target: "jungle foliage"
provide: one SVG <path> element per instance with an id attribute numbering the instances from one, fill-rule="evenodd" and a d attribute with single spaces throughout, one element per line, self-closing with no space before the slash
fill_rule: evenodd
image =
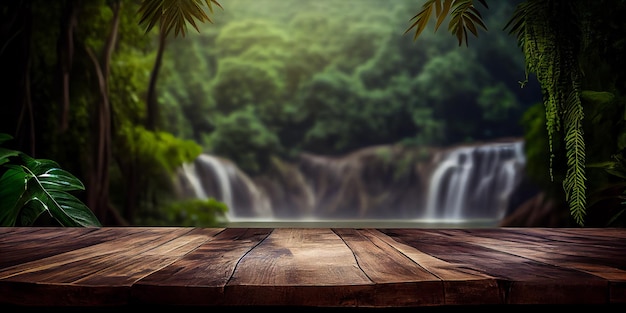
<path id="1" fill-rule="evenodd" d="M 524 68 L 523 59 L 512 38 L 505 33 L 488 33 L 490 43 L 460 51 L 441 36 L 423 34 L 424 45 L 417 47 L 402 33 L 406 27 L 407 13 L 412 11 L 416 1 L 407 0 L 382 2 L 374 0 L 340 1 L 274 1 L 261 0 L 226 3 L 222 14 L 215 15 L 214 23 L 201 28 L 199 33 L 169 41 L 159 84 L 162 126 L 178 136 L 195 140 L 208 151 L 235 161 L 247 174 L 258 175 L 266 168 L 271 156 L 288 158 L 304 151 L 328 155 L 338 155 L 371 145 L 395 143 L 414 145 L 445 146 L 459 143 L 490 140 L 503 137 L 520 137 L 524 134 L 519 118 L 524 110 L 540 99 L 538 89 L 531 85 L 522 90 L 517 83 Z M 486 23 L 504 23 L 513 11 L 514 5 L 503 3 L 492 8 L 494 13 Z"/>
<path id="2" fill-rule="evenodd" d="M 153 71 L 151 67 L 155 61 L 155 37 L 139 25 L 141 4 L 151 6 L 156 1 L 55 1 L 22 0 L 2 3 L 0 13 L 2 22 L 0 60 L 5 105 L 0 116 L 1 130 L 16 139 L 6 143 L 8 151 L 26 151 L 21 155 L 24 163 L 21 167 L 11 166 L 13 171 L 30 169 L 34 173 L 25 176 L 31 186 L 36 178 L 44 188 L 47 180 L 40 178 L 40 169 L 57 168 L 56 164 L 63 164 L 67 171 L 54 177 L 67 189 L 83 187 L 78 181 L 85 181 L 84 192 L 74 199 L 65 194 L 60 207 L 67 211 L 69 203 L 76 210 L 62 221 L 54 206 L 39 196 L 47 189 L 38 189 L 37 194 L 29 191 L 32 199 L 27 203 L 39 213 L 45 204 L 53 216 L 66 226 L 95 225 L 94 221 L 85 217 L 83 211 L 93 212 L 96 221 L 104 225 L 141 225 L 150 221 L 154 216 L 167 217 L 167 208 L 175 207 L 177 199 L 172 187 L 172 178 L 179 166 L 196 158 L 202 151 L 202 147 L 192 140 L 181 139 L 164 130 L 149 128 L 146 96 Z M 211 224 L 223 209 L 223 205 L 208 200 L 206 204 L 193 206 L 199 210 L 210 212 L 211 218 L 203 221 L 203 225 Z M 14 211 L 1 211 L 10 215 L 8 222 L 32 223 L 34 214 L 15 219 Z M 14 180 L 10 190 L 21 189 L 20 185 Z M 44 161 L 33 156 L 44 156 L 55 161 Z M 39 208 L 32 204 L 43 203 Z M 24 159 L 27 154 L 34 158 Z"/>
<path id="3" fill-rule="evenodd" d="M 172 1 L 148 0 L 133 2 L 115 0 L 77 1 L 19 0 L 0 5 L 1 29 L 0 66 L 6 105 L 2 110 L 0 130 L 16 137 L 8 149 L 53 159 L 87 183 L 84 201 L 102 223 L 119 225 L 155 223 L 162 218 L 187 223 L 204 217 L 206 224 L 217 223 L 224 206 L 214 201 L 189 205 L 207 214 L 186 215 L 171 198 L 173 170 L 204 152 L 226 156 L 249 174 L 261 174 L 273 156 L 289 157 L 303 151 L 337 156 L 358 148 L 385 143 L 437 146 L 525 135 L 529 164 L 546 164 L 530 174 L 569 203 L 574 220 L 580 225 L 589 221 L 592 206 L 610 198 L 622 201 L 625 139 L 623 128 L 624 105 L 623 36 L 624 1 L 547 1 L 487 2 L 466 0 L 428 0 L 411 20 L 406 13 L 415 11 L 415 0 L 293 1 L 250 0 L 221 4 L 213 0 Z M 435 30 L 448 20 L 448 29 L 465 48 L 462 52 L 451 41 L 423 30 L 434 15 Z M 469 35 L 508 22 L 503 32 L 483 32 L 481 45 L 469 45 Z M 413 30 L 419 46 L 401 35 Z M 544 108 L 543 114 L 535 114 L 538 101 Z M 526 71 L 526 77 L 519 88 L 518 79 Z M 562 193 L 550 188 L 557 182 Z M 480 9 L 490 9 L 484 18 Z M 190 24 L 197 32 L 187 32 Z"/>
<path id="4" fill-rule="evenodd" d="M 151 223 L 158 217 L 168 218 L 163 210 L 177 210 L 171 192 L 171 170 L 194 159 L 202 151 L 227 157 L 251 175 L 262 173 L 272 156 L 290 157 L 302 151 L 327 154 L 340 154 L 369 145 L 398 142 L 416 145 L 440 145 L 523 135 L 517 117 L 537 99 L 514 84 L 524 61 L 511 47 L 505 34 L 490 34 L 494 45 L 484 45 L 469 53 L 461 52 L 437 36 L 424 36 L 428 47 L 418 49 L 401 34 L 414 1 L 245 1 L 231 2 L 224 7 L 216 1 L 188 1 L 182 10 L 169 10 L 181 1 L 64 1 L 20 0 L 2 5 L 2 72 L 7 106 L 2 115 L 2 130 L 14 135 L 13 147 L 58 161 L 87 183 L 82 199 L 103 224 L 121 225 Z M 502 20 L 513 8 L 503 4 L 493 18 Z M 197 32 L 186 31 L 190 24 Z"/>
<path id="5" fill-rule="evenodd" d="M 528 74 L 535 74 L 542 90 L 548 151 L 550 181 L 556 181 L 562 184 L 565 198 L 572 216 L 577 224 L 584 225 L 588 209 L 587 196 L 599 197 L 597 193 L 621 191 L 617 199 L 623 199 L 624 192 L 623 183 L 624 138 L 624 76 L 622 69 L 625 44 L 623 34 L 626 27 L 620 21 L 626 7 L 626 1 L 593 1 L 527 0 L 519 4 L 504 29 L 516 37 L 525 59 L 527 77 L 522 86 L 528 81 Z M 450 13 L 449 31 L 456 36 L 459 45 L 468 41 L 468 30 L 477 37 L 477 25 L 485 29 L 480 12 L 475 8 L 473 0 L 444 1 L 437 0 L 427 0 L 407 31 L 414 30 L 414 39 L 418 38 L 427 25 L 433 13 L 436 20 L 435 31 Z M 603 167 L 618 180 L 588 173 L 588 167 L 594 168 Z M 617 221 L 624 211 L 623 206 L 616 211 L 611 207 L 598 209 L 612 211 L 613 215 L 609 222 Z M 527 141 L 527 146 L 535 149 L 533 141 Z M 478 1 L 486 8 L 486 1 Z M 594 179 L 588 182 L 589 175 Z"/>

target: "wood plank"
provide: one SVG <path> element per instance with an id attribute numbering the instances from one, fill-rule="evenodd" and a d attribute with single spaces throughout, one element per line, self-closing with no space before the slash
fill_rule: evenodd
<path id="1" fill-rule="evenodd" d="M 569 266 L 591 273 L 609 280 L 609 303 L 626 303 L 626 285 L 624 281 L 625 259 L 622 255 L 626 249 L 626 229 L 620 228 L 509 228 L 508 232 L 520 232 L 524 237 L 537 236 L 557 242 L 560 247 L 566 247 L 562 254 L 573 255 L 568 257 Z"/>
<path id="2" fill-rule="evenodd" d="M 273 229 L 249 229 L 229 228 L 220 233 L 191 252 L 166 267 L 143 278 L 135 284 L 132 291 L 133 299 L 140 303 L 150 303 L 174 305 L 224 305 L 229 303 L 225 299 L 225 286 L 234 274 L 235 269 L 242 258 L 271 233 Z"/>
<path id="3" fill-rule="evenodd" d="M 396 241 L 379 230 L 370 230 L 361 231 L 367 238 L 376 238 L 392 247 L 418 264 L 426 270 L 442 280 L 443 286 L 444 299 L 443 304 L 448 305 L 471 305 L 486 304 L 491 305 L 504 303 L 504 300 L 499 290 L 498 284 L 495 278 L 478 271 L 453 263 L 445 261 L 430 255 L 404 243 Z"/>
<path id="4" fill-rule="evenodd" d="M 445 303 L 443 285 L 441 279 L 426 270 L 418 264 L 392 247 L 376 236 L 372 236 L 367 230 L 361 230 L 341 228 L 333 230 L 352 251 L 360 268 L 376 285 L 375 297 L 369 299 L 370 305 L 376 307 L 441 305 Z M 364 300 L 360 298 L 360 304 L 363 305 Z"/>
<path id="5" fill-rule="evenodd" d="M 77 262 L 93 259 L 98 260 L 116 260 L 117 256 L 121 254 L 138 253 L 166 241 L 191 231 L 191 228 L 187 229 L 183 228 L 175 229 L 146 228 L 140 231 L 121 236 L 118 234 L 113 233 L 108 241 L 102 242 L 68 252 L 6 268 L 0 271 L 0 280 L 10 279 L 13 281 L 40 281 L 38 282 L 55 281 L 61 283 L 66 283 L 71 282 L 83 276 L 83 272 L 88 272 L 93 269 L 88 268 L 82 268 L 78 271 L 79 265 L 70 273 L 65 273 L 62 269 L 68 264 L 81 265 Z M 63 281 L 56 281 L 55 276 L 64 276 Z M 83 239 L 91 243 L 92 237 Z"/>
<path id="6" fill-rule="evenodd" d="M 578 304 L 582 301 L 587 304 L 608 303 L 608 285 L 607 281 L 596 276 L 570 269 L 550 265 L 527 258 L 483 246 L 477 245 L 470 230 L 460 231 L 455 235 L 451 235 L 450 229 L 441 230 L 437 229 L 404 229 L 400 230 L 384 230 L 384 232 L 395 240 L 411 246 L 443 260 L 455 263 L 459 266 L 473 269 L 497 278 L 500 284 L 500 291 L 504 296 L 504 304 L 534 304 L 550 302 L 556 304 Z"/>
<path id="7" fill-rule="evenodd" d="M 541 232 L 546 233 L 546 231 L 556 233 L 565 233 L 572 238 L 579 237 L 588 238 L 586 237 L 602 238 L 609 241 L 612 241 L 617 238 L 626 239 L 626 228 L 521 228 L 533 232 Z"/>
<path id="8" fill-rule="evenodd" d="M 19 304 L 37 303 L 39 305 L 84 305 L 87 298 L 90 305 L 107 305 L 109 301 L 116 301 L 112 304 L 123 304 L 129 301 L 130 287 L 134 281 L 146 274 L 142 272 L 130 273 L 120 272 L 116 275 L 106 276 L 106 282 L 95 278 L 100 273 L 107 273 L 106 268 L 113 268 L 122 264 L 133 255 L 138 255 L 148 250 L 153 249 L 193 230 L 192 228 L 144 228 L 128 230 L 130 235 L 123 235 L 123 232 L 113 231 L 113 239 L 68 252 L 6 268 L 0 271 L 0 301 Z M 83 240 L 90 241 L 86 236 Z M 90 295 L 85 298 L 84 294 Z M 46 292 L 42 294 L 37 292 Z"/>
<path id="9" fill-rule="evenodd" d="M 215 235 L 224 230 L 222 229 L 200 229 L 193 229 L 189 232 L 161 244 L 156 244 L 152 248 L 141 251 L 131 250 L 127 252 L 116 254 L 116 260 L 110 261 L 102 267 L 100 264 L 89 264 L 93 268 L 102 268 L 100 270 L 73 282 L 75 284 L 94 286 L 105 286 L 110 285 L 112 280 L 117 284 L 130 285 L 144 277 L 160 270 L 194 250 L 206 242 L 212 240 Z"/>
<path id="10" fill-rule="evenodd" d="M 322 306 L 373 306 L 372 292 L 377 290 L 374 284 L 359 267 L 352 252 L 345 244 L 342 239 L 329 229 L 304 229 L 280 228 L 273 231 L 270 236 L 243 257 L 226 289 L 226 295 L 230 305 L 287 305 Z"/>
<path id="11" fill-rule="evenodd" d="M 509 234 L 518 233 L 525 237 L 537 236 L 541 238 L 565 244 L 568 246 L 596 246 L 604 248 L 626 249 L 626 229 L 572 229 L 568 228 L 564 229 L 534 228 L 506 229 Z"/>
<path id="12" fill-rule="evenodd" d="M 587 244 L 583 244 L 582 237 L 573 243 L 569 236 L 557 236 L 554 231 L 548 236 L 537 238 L 531 235 L 534 231 L 520 232 L 500 232 L 495 239 L 493 233 L 482 230 L 475 230 L 470 232 L 475 236 L 468 236 L 466 242 L 475 244 L 528 258 L 549 264 L 579 270 L 610 280 L 618 282 L 626 282 L 626 276 L 626 240 L 612 239 L 612 245 L 597 241 L 591 236 L 586 238 Z M 465 237 L 462 233 L 468 233 L 463 230 L 456 230 L 452 235 Z M 451 233 L 444 230 L 443 233 Z"/>
<path id="13" fill-rule="evenodd" d="M 626 303 L 626 295 L 623 291 L 626 284 L 626 249 L 625 240 L 618 237 L 608 241 L 605 236 L 599 242 L 592 232 L 586 232 L 587 237 L 581 238 L 579 232 L 574 236 L 559 231 L 541 232 L 534 230 L 507 232 L 499 232 L 497 239 L 493 237 L 494 233 L 481 230 L 474 230 L 466 242 L 475 244 L 528 258 L 543 263 L 584 272 L 606 279 L 609 287 L 609 303 Z M 467 232 L 460 229 L 452 235 L 459 236 L 458 232 Z M 533 234 L 540 234 L 541 238 L 534 237 Z"/>
<path id="14" fill-rule="evenodd" d="M 626 229 L 621 229 L 621 233 L 618 229 L 606 229 L 604 234 L 604 229 L 583 229 L 586 231 L 575 231 L 578 229 L 536 228 L 484 228 L 482 229 L 474 229 L 472 234 L 497 239 L 499 235 L 506 236 L 506 240 L 521 242 L 529 242 L 549 243 L 556 244 L 560 246 L 597 246 L 605 248 L 609 248 L 626 249 L 626 240 L 622 236 L 626 233 Z"/>
<path id="15" fill-rule="evenodd" d="M 118 238 L 120 236 L 126 236 L 147 231 L 145 227 L 117 227 L 95 228 L 71 227 L 17 227 L 11 236 L 0 237 L 0 252 L 5 251 L 11 251 L 11 253 L 0 253 L 0 269 L 9 267 L 18 264 L 25 263 L 82 248 Z M 165 231 L 174 229 L 165 227 L 160 230 Z"/>
<path id="16" fill-rule="evenodd" d="M 86 241 L 68 241 L 67 238 L 76 238 L 94 232 L 95 228 L 72 228 L 50 227 L 36 227 L 32 228 L 26 227 L 16 227 L 13 233 L 3 232 L 0 236 L 0 269 L 41 258 L 47 257 L 87 246 L 93 243 Z M 10 251 L 10 253 L 4 253 L 4 251 Z M 7 227 L 4 229 L 11 229 Z"/>

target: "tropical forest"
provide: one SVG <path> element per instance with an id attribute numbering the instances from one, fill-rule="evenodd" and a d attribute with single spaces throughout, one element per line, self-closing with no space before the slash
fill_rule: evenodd
<path id="1" fill-rule="evenodd" d="M 557 227 L 626 227 L 626 63 L 626 1 L 622 0 L 339 0 L 13 0 L 0 3 L 0 65 L 2 105 L 0 109 L 0 226 L 58 225 L 83 227 L 144 225 L 209 227 L 250 222 L 301 221 L 400 222 L 409 228 L 450 223 L 459 225 Z"/>

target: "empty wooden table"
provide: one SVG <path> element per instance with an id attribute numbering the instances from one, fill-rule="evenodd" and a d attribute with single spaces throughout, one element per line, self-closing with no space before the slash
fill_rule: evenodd
<path id="1" fill-rule="evenodd" d="M 621 308 L 626 302 L 626 229 L 606 228 L 516 228 L 422 229 L 400 228 L 231 228 L 141 227 L 64 228 L 46 227 L 0 227 L 0 305 L 5 308 L 41 307 L 50 308 L 106 308 L 176 306 L 199 308 L 210 306 L 248 308 L 271 307 L 326 308 L 391 308 L 534 305 L 600 305 Z"/>

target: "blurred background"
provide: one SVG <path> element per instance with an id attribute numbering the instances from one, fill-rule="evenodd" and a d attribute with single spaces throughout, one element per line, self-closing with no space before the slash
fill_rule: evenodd
<path id="1" fill-rule="evenodd" d="M 3 4 L 2 54 L 3 96 L 2 131 L 16 138 L 9 144 L 34 156 L 53 159 L 86 183 L 86 191 L 79 195 L 105 225 L 178 225 L 199 226 L 318 222 L 347 225 L 481 226 L 566 225 L 569 221 L 559 185 L 549 181 L 549 152 L 540 87 L 532 76 L 526 81 L 524 58 L 515 37 L 502 30 L 520 1 L 490 1 L 488 9 L 477 5 L 488 29 L 462 46 L 444 29 L 427 28 L 416 41 L 408 30 L 411 18 L 420 10 L 421 0 L 339 0 L 223 0 L 210 16 L 213 23 L 198 24 L 199 32 L 190 27 L 185 36 L 160 36 L 156 29 L 146 33 L 138 23 L 139 1 L 30 1 Z"/>
<path id="2" fill-rule="evenodd" d="M 541 99 L 537 85 L 521 87 L 519 81 L 524 79 L 524 61 L 514 38 L 501 30 L 515 8 L 515 2 L 496 3 L 485 16 L 491 30 L 467 47 L 461 46 L 446 32 L 428 32 L 416 42 L 407 30 L 410 19 L 418 8 L 415 1 L 236 1 L 216 15 L 215 24 L 203 29 L 198 39 L 184 38 L 171 44 L 161 86 L 167 129 L 200 143 L 208 151 L 184 171 L 185 195 L 203 197 L 212 195 L 228 204 L 230 221 L 308 221 L 365 220 L 403 222 L 466 222 L 470 219 L 494 224 L 529 195 L 528 185 L 523 185 L 525 162 L 521 139 L 523 135 L 522 114 Z"/>

